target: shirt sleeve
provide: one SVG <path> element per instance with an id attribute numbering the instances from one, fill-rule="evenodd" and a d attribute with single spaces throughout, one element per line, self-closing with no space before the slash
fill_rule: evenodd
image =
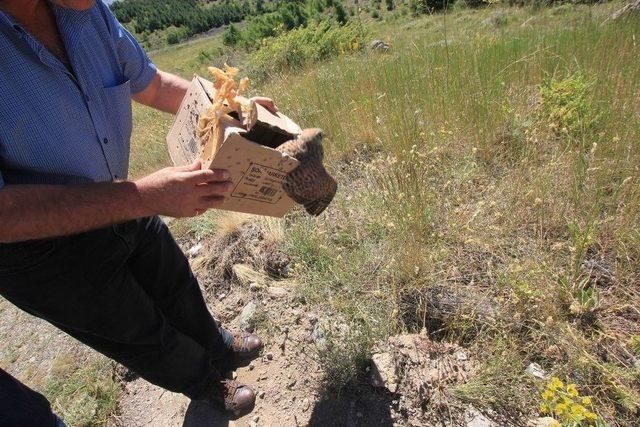
<path id="1" fill-rule="evenodd" d="M 95 3 L 101 8 L 106 19 L 115 45 L 118 53 L 120 63 L 124 74 L 129 80 L 132 93 L 137 93 L 145 89 L 149 84 L 157 72 L 157 68 L 137 41 L 133 36 L 117 19 L 106 5 L 100 0 Z"/>
<path id="2" fill-rule="evenodd" d="M 0 170 L 0 189 L 2 189 L 5 185 L 2 175 L 2 173 Z"/>

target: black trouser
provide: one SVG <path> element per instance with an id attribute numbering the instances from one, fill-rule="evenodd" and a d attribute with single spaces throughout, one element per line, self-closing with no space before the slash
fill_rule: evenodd
<path id="1" fill-rule="evenodd" d="M 172 391 L 180 392 L 194 399 L 203 398 L 213 382 L 221 378 L 218 367 L 224 366 L 231 337 L 218 326 L 207 309 L 196 279 L 191 271 L 187 260 L 162 221 L 155 216 L 67 237 L 0 245 L 0 294 L 20 308 L 51 323 L 89 346 L 119 362 L 150 382 Z"/>
<path id="2" fill-rule="evenodd" d="M 0 368 L 0 427 L 55 427 L 63 424 L 59 422 L 57 417 L 51 412 L 51 408 L 49 403 L 45 397 L 22 384 Z"/>

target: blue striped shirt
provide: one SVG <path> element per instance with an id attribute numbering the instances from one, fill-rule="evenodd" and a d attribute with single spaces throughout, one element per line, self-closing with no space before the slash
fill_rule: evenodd
<path id="1" fill-rule="evenodd" d="M 109 181 L 126 178 L 128 173 L 131 127 L 131 95 L 146 88 L 156 73 L 156 68 L 133 37 L 116 19 L 106 5 L 99 0 L 90 10 L 82 11 L 64 8 L 50 3 L 65 47 L 72 71 L 0 8 L 0 187 L 12 184 L 70 184 Z"/>

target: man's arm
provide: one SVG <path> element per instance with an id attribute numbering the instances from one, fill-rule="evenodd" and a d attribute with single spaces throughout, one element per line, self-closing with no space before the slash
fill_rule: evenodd
<path id="1" fill-rule="evenodd" d="M 158 70 L 149 85 L 143 90 L 133 95 L 133 99 L 138 102 L 156 109 L 173 114 L 177 113 L 182 100 L 186 94 L 190 83 L 186 80 L 178 76 L 159 70 Z"/>
<path id="2" fill-rule="evenodd" d="M 138 102 L 161 111 L 173 114 L 177 114 L 180 105 L 188 89 L 190 82 L 180 77 L 164 71 L 158 70 L 149 85 L 143 90 L 133 95 L 133 99 Z M 270 98 L 262 97 L 255 97 L 251 99 L 275 114 L 278 110 L 274 103 Z"/>
<path id="3" fill-rule="evenodd" d="M 141 217 L 159 214 L 177 217 L 195 216 L 211 208 L 219 207 L 230 188 L 226 171 L 201 170 L 200 162 L 184 167 L 168 167 L 136 181 L 64 186 L 50 185 L 8 185 L 0 189 L 0 242 L 11 242 L 73 234 Z"/>

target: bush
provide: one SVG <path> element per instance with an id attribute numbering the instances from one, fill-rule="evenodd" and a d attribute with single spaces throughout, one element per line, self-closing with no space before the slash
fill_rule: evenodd
<path id="1" fill-rule="evenodd" d="M 182 27 L 175 27 L 171 26 L 173 27 L 168 27 L 165 31 L 165 39 L 167 44 L 171 45 L 179 43 L 185 39 L 189 36 L 187 29 Z"/>
<path id="2" fill-rule="evenodd" d="M 246 49 L 255 49 L 259 47 L 262 39 L 276 36 L 282 33 L 302 26 L 306 26 L 308 22 L 308 14 L 299 3 L 280 3 L 275 12 L 266 13 L 251 20 L 247 25 L 242 35 L 242 43 Z"/>
<path id="3" fill-rule="evenodd" d="M 234 46 L 238 44 L 242 39 L 242 35 L 239 29 L 235 25 L 231 24 L 225 31 L 223 34 L 223 44 L 227 46 Z"/>
<path id="4" fill-rule="evenodd" d="M 592 89 L 595 83 L 595 79 L 586 77 L 581 74 L 576 74 L 563 80 L 546 79 L 540 87 L 542 111 L 551 128 L 557 132 L 576 137 L 591 131 L 596 127 L 600 116 L 595 104 L 592 100 Z"/>
<path id="5" fill-rule="evenodd" d="M 456 0 L 410 0 L 409 7 L 413 15 L 416 16 L 420 14 L 425 14 L 434 12 L 442 10 L 453 5 Z"/>
<path id="6" fill-rule="evenodd" d="M 283 34 L 277 37 L 265 40 L 263 47 L 249 57 L 249 63 L 254 75 L 259 79 L 284 70 L 298 67 L 344 53 L 349 53 L 361 50 L 364 46 L 367 34 L 366 30 L 362 24 L 358 22 L 349 23 L 343 26 L 338 26 L 327 21 L 316 24 L 312 24 L 305 28 L 299 28 Z"/>
<path id="7" fill-rule="evenodd" d="M 348 16 L 346 11 L 340 2 L 335 5 L 336 20 L 343 25 L 347 23 L 348 20 Z"/>

